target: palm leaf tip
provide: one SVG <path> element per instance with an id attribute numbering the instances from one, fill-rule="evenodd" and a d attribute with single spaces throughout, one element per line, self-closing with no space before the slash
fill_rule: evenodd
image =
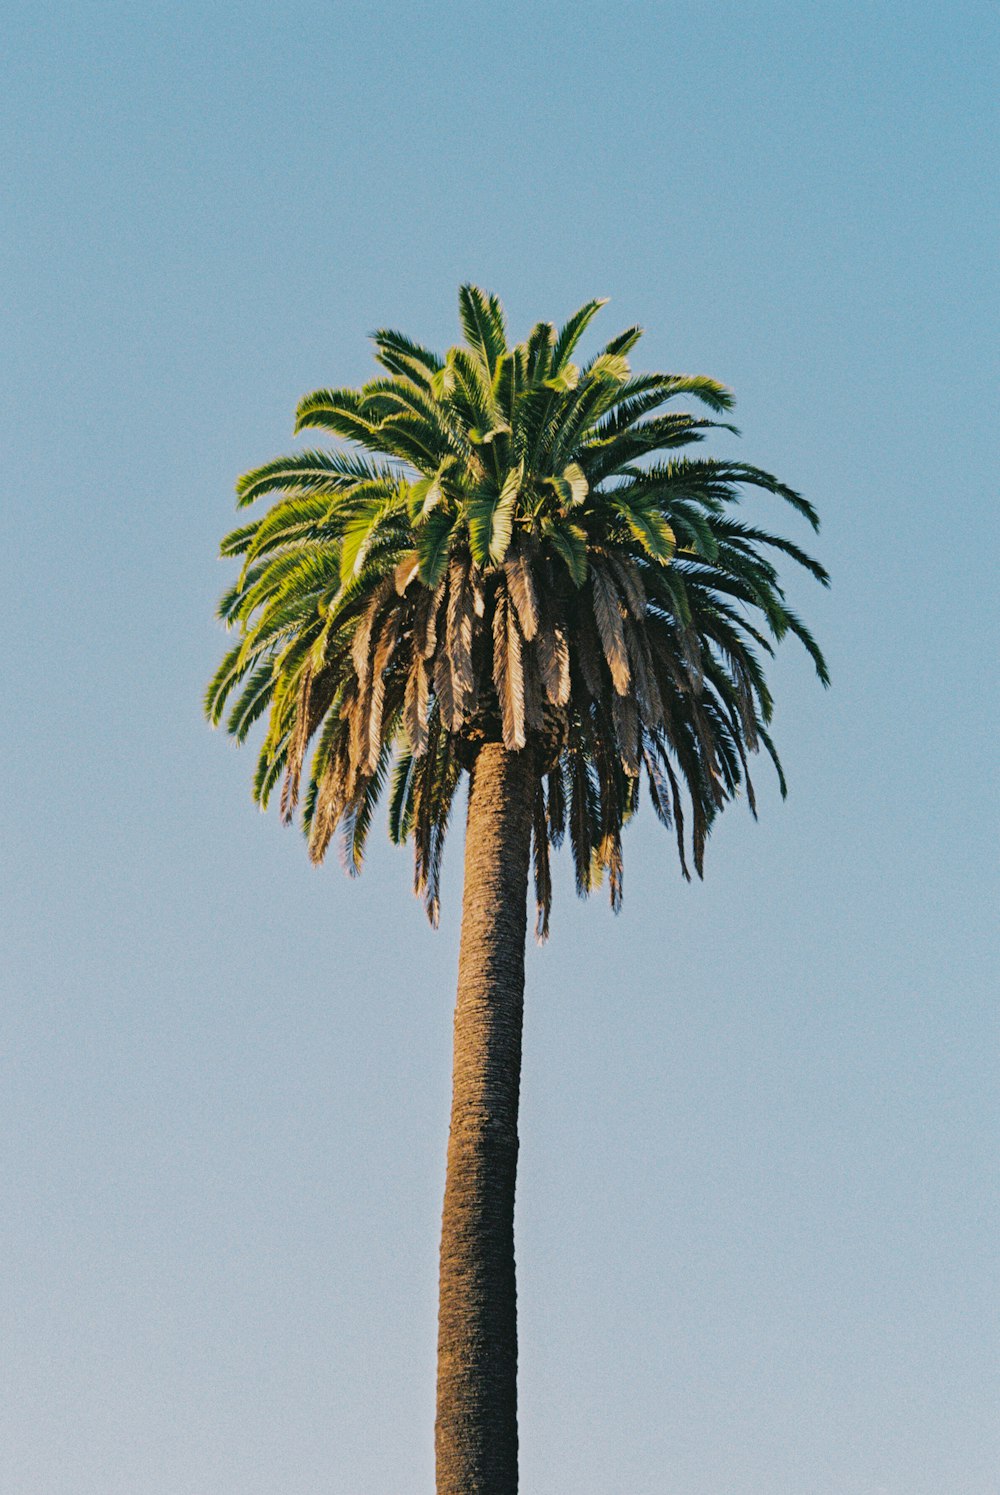
<path id="1" fill-rule="evenodd" d="M 604 350 L 606 354 L 627 354 L 636 345 L 643 335 L 643 328 L 635 325 L 618 334 L 607 343 Z"/>
<path id="2" fill-rule="evenodd" d="M 732 410 L 735 405 L 735 395 L 726 385 L 705 376 L 692 376 L 687 381 L 690 393 L 694 394 L 704 404 L 720 413 Z"/>
<path id="3" fill-rule="evenodd" d="M 608 298 L 595 298 L 583 304 L 566 323 L 560 331 L 557 338 L 553 358 L 553 365 L 557 371 L 564 366 L 592 320 L 608 302 Z"/>
<path id="4" fill-rule="evenodd" d="M 467 342 L 483 358 L 491 378 L 507 347 L 505 320 L 501 304 L 497 298 L 471 283 L 460 286 L 459 297 L 460 319 Z"/>

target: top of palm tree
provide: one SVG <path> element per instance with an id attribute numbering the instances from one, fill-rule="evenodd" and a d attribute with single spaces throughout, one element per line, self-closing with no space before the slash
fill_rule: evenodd
<path id="1" fill-rule="evenodd" d="M 826 571 L 794 543 L 734 517 L 741 490 L 749 485 L 777 496 L 819 527 L 812 505 L 776 478 L 744 463 L 675 454 L 700 440 L 733 405 L 729 391 L 708 377 L 632 372 L 627 358 L 642 330 L 629 327 L 585 364 L 572 361 L 578 342 L 603 301 L 589 301 L 559 330 L 544 321 L 511 347 L 499 299 L 467 284 L 458 297 L 465 342 L 440 357 L 399 333 L 380 329 L 372 338 L 382 373 L 359 389 L 320 389 L 300 402 L 295 431 L 319 428 L 351 444 L 281 457 L 245 474 L 236 485 L 240 507 L 275 494 L 271 508 L 224 539 L 222 555 L 243 557 L 240 575 L 220 602 L 220 616 L 240 633 L 206 693 L 206 711 L 218 724 L 232 695 L 227 728 L 241 743 L 258 717 L 270 713 L 253 787 L 262 808 L 282 777 L 281 814 L 293 817 L 309 743 L 316 742 L 302 813 L 311 857 L 319 862 L 339 827 L 348 869 L 359 870 L 374 806 L 388 779 L 391 837 L 414 842 L 416 886 L 436 922 L 442 848 L 457 784 L 484 741 L 531 754 L 535 772 L 534 858 L 540 939 L 547 933 L 551 891 L 548 852 L 568 832 L 581 893 L 608 876 L 613 907 L 622 899 L 622 826 L 637 808 L 644 779 L 655 814 L 675 831 L 681 869 L 702 871 L 705 839 L 715 814 L 744 786 L 751 811 L 756 807 L 746 759 L 763 745 L 785 783 L 769 731 L 773 705 L 759 657 L 789 632 L 803 641 L 824 684 L 829 679 L 820 649 L 786 602 L 772 554 L 786 555 L 826 585 Z M 698 417 L 671 407 L 680 396 L 694 397 L 711 415 Z"/>

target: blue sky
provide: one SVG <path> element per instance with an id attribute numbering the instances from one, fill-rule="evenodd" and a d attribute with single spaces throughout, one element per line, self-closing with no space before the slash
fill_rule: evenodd
<path id="1" fill-rule="evenodd" d="M 456 286 L 470 278 L 501 294 L 515 331 L 609 295 L 597 332 L 644 324 L 635 364 L 713 374 L 736 389 L 741 453 L 806 491 L 824 516 L 818 551 L 835 578 L 830 594 L 795 581 L 794 594 L 828 651 L 835 687 L 824 694 L 791 644 L 773 671 L 790 801 L 765 791 L 760 825 L 736 807 L 713 833 L 705 884 L 687 888 L 656 825 L 629 829 L 624 914 L 577 903 L 561 866 L 551 943 L 529 954 L 519 1217 L 522 1484 L 547 1495 L 939 1495 L 995 1492 L 996 1031 L 996 605 L 996 11 L 986 4 L 465 4 L 273 6 L 16 4 L 8 20 L 0 179 L 4 208 L 3 504 L 8 788 L 4 835 L 6 1368 L 0 1485 L 27 1495 L 372 1495 L 431 1488 L 437 1249 L 461 870 L 459 838 L 446 858 L 444 927 L 432 935 L 409 891 L 410 861 L 377 836 L 361 883 L 309 868 L 300 837 L 250 805 L 251 759 L 203 726 L 199 697 L 223 644 L 212 610 L 229 572 L 216 558 L 238 472 L 289 447 L 293 404 L 308 388 L 366 377 L 372 327 L 392 324 L 442 348 L 457 338 Z"/>

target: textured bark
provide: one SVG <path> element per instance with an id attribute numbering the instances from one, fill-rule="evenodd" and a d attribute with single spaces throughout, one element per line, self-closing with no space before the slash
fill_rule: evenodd
<path id="1" fill-rule="evenodd" d="M 480 748 L 471 772 L 457 1006 L 455 1011 L 453 1093 L 441 1242 L 436 1445 L 438 1495 L 515 1495 L 517 1488 L 516 1299 L 513 1231 L 522 1028 L 527 884 L 530 848 L 532 789 L 530 755 L 487 742 Z"/>

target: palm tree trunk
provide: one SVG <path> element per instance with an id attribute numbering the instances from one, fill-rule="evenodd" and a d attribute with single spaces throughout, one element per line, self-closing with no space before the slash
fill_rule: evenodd
<path id="1" fill-rule="evenodd" d="M 516 1302 L 513 1229 L 522 1030 L 526 909 L 533 785 L 529 753 L 510 753 L 500 743 L 481 746 L 470 777 L 458 991 L 454 1028 L 453 1094 L 441 1241 L 436 1443 L 438 1495 L 514 1495 L 517 1489 Z"/>

